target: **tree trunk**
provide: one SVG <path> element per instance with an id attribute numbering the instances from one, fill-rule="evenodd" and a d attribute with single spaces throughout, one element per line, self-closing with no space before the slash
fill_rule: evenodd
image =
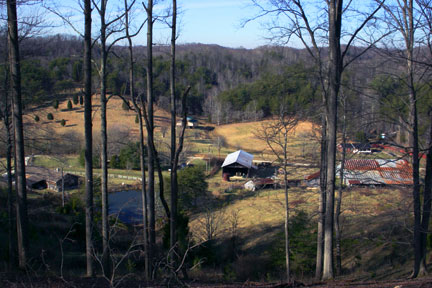
<path id="1" fill-rule="evenodd" d="M 326 132 L 327 128 L 325 115 L 323 113 L 322 117 L 321 140 L 321 146 L 320 169 L 320 179 L 319 210 L 319 214 L 317 234 L 317 249 L 315 279 L 321 279 L 323 266 L 324 238 L 325 211 L 326 205 L 326 199 L 325 195 L 326 191 L 326 186 L 327 160 L 326 162 L 327 156 L 326 152 L 327 148 L 327 139 Z M 323 93 L 323 103 L 325 103 L 324 95 Z"/>
<path id="2" fill-rule="evenodd" d="M 432 185 L 432 114 L 430 115 L 429 140 L 429 146 L 427 151 L 426 170 L 424 191 L 424 195 L 421 228 L 421 244 L 422 256 L 419 273 L 421 275 L 427 274 L 426 264 L 427 246 L 427 235 L 431 213 L 431 207 Z"/>
<path id="3" fill-rule="evenodd" d="M 329 3 L 329 67 L 328 75 L 329 79 L 329 92 L 326 109 L 327 119 L 327 135 L 328 139 L 327 154 L 327 176 L 326 199 L 326 213 L 324 229 L 324 249 L 323 272 L 323 280 L 334 278 L 333 265 L 333 233 L 334 211 L 335 177 L 336 151 L 337 121 L 337 101 L 340 84 L 341 66 L 341 59 L 340 40 L 341 32 L 342 0 L 331 0 Z"/>
<path id="4" fill-rule="evenodd" d="M 134 74 L 134 61 L 133 50 L 132 37 L 129 30 L 129 11 L 127 0 L 124 1 L 125 9 L 125 23 L 126 37 L 128 41 L 129 56 L 129 60 L 130 96 L 138 117 L 139 125 L 139 131 L 140 139 L 139 143 L 140 147 L 140 166 L 142 183 L 141 188 L 142 203 L 143 223 L 143 234 L 144 250 L 145 272 L 145 277 L 149 281 L 151 272 L 150 272 L 148 252 L 148 230 L 147 207 L 146 183 L 145 166 L 145 154 L 144 135 L 144 131 L 143 129 L 144 125 L 140 108 L 137 102 L 137 98 L 135 97 Z"/>
<path id="5" fill-rule="evenodd" d="M 285 235 L 285 249 L 286 271 L 286 279 L 287 283 L 290 283 L 291 279 L 290 274 L 290 255 L 289 248 L 290 250 L 289 233 L 289 197 L 288 193 L 287 160 L 287 143 L 288 139 L 287 138 L 288 134 L 289 133 L 285 132 L 285 140 L 284 144 L 285 148 L 283 152 L 284 154 L 284 183 L 285 205 L 285 225 L 284 229 Z"/>
<path id="6" fill-rule="evenodd" d="M 170 152 L 171 173 L 170 171 L 171 197 L 170 202 L 171 206 L 170 229 L 170 248 L 172 248 L 176 245 L 177 239 L 177 208 L 178 200 L 177 169 L 177 165 L 175 160 L 176 148 L 176 110 L 175 83 L 175 62 L 176 56 L 175 52 L 176 38 L 176 30 L 177 8 L 177 4 L 176 0 L 173 0 L 173 10 L 171 32 L 171 54 L 170 77 L 170 86 L 171 118 L 171 148 Z M 172 261 L 176 261 L 175 257 L 175 251 L 172 251 L 170 256 Z"/>
<path id="7" fill-rule="evenodd" d="M 107 122 L 106 111 L 107 107 L 106 88 L 106 78 L 107 74 L 106 69 L 107 60 L 106 35 L 106 28 L 105 17 L 107 0 L 102 0 L 100 5 L 100 16 L 101 24 L 100 33 L 101 55 L 101 69 L 100 73 L 101 81 L 100 97 L 101 109 L 101 168 L 102 172 L 101 179 L 102 214 L 102 239 L 103 253 L 102 258 L 103 272 L 106 277 L 110 278 L 111 273 L 110 264 L 109 233 L 109 225 L 108 212 L 109 208 L 108 199 L 108 180 L 107 137 Z"/>
<path id="8" fill-rule="evenodd" d="M 92 250 L 93 250 L 92 242 L 93 220 L 93 165 L 92 160 L 93 156 L 92 147 L 92 93 L 91 89 L 92 87 L 91 48 L 92 44 L 91 37 L 91 0 L 84 0 L 85 31 L 84 38 L 84 108 L 85 142 L 85 180 L 86 202 L 86 265 L 87 269 L 86 273 L 89 278 L 94 275 Z"/>
<path id="9" fill-rule="evenodd" d="M 6 132 L 6 159 L 7 181 L 7 185 L 8 225 L 8 236 L 9 268 L 11 271 L 16 264 L 15 237 L 15 230 L 14 219 L 15 221 L 14 210 L 13 180 L 12 171 L 12 163 L 13 141 L 12 129 L 10 121 L 10 101 L 8 93 L 9 89 L 7 88 L 9 85 L 9 69 L 5 66 L 5 70 L 4 97 L 4 108 L 3 112 L 4 120 L 4 124 Z"/>
<path id="10" fill-rule="evenodd" d="M 344 169 L 346 154 L 346 150 L 345 146 L 346 142 L 346 107 L 345 96 L 343 102 L 343 112 L 344 112 L 343 116 L 342 125 L 343 125 L 342 130 L 342 152 L 341 167 L 339 172 L 340 178 L 340 185 L 338 191 L 336 195 L 336 200 L 335 223 L 336 248 L 336 273 L 338 276 L 342 275 L 342 271 L 341 242 L 341 234 L 340 219 L 342 198 L 343 188 L 344 173 Z"/>
<path id="11" fill-rule="evenodd" d="M 414 231 L 413 239 L 414 253 L 414 261 L 413 274 L 411 275 L 413 278 L 418 276 L 422 259 L 421 226 L 421 216 L 419 172 L 419 156 L 418 129 L 417 102 L 414 75 L 414 58 L 413 54 L 414 44 L 414 21 L 413 14 L 414 10 L 413 5 L 413 0 L 406 0 L 403 8 L 404 20 L 406 20 L 404 37 L 406 46 L 405 48 L 406 58 L 406 70 L 408 78 L 409 92 L 409 103 L 410 107 L 409 122 L 411 126 L 409 136 L 409 144 L 412 148 L 413 186 L 412 195 L 413 193 Z"/>
<path id="12" fill-rule="evenodd" d="M 11 88 L 13 104 L 13 120 L 15 143 L 15 152 L 16 158 L 15 169 L 15 173 L 17 197 L 17 204 L 16 208 L 17 216 L 16 222 L 17 228 L 18 256 L 19 264 L 19 268 L 25 269 L 26 267 L 28 248 L 28 226 L 27 201 L 25 162 L 24 140 L 23 127 L 22 110 L 21 87 L 21 80 L 20 61 L 17 19 L 16 0 L 7 0 L 8 28 L 9 61 L 11 78 Z"/>
<path id="13" fill-rule="evenodd" d="M 149 265 L 152 267 L 154 259 L 153 258 L 156 240 L 155 227 L 155 205 L 154 182 L 154 155 L 152 147 L 153 129 L 153 64 L 152 60 L 153 18 L 153 0 L 148 0 L 148 4 L 146 9 L 147 13 L 147 65 L 146 69 L 147 83 L 147 113 L 149 122 L 147 126 L 147 130 L 148 138 L 147 136 L 148 166 L 148 185 L 147 194 L 148 205 L 147 209 L 149 214 L 149 261 Z"/>

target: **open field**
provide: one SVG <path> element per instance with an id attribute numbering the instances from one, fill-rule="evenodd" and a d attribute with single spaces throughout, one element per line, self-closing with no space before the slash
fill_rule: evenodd
<path id="1" fill-rule="evenodd" d="M 43 108 L 26 115 L 25 120 L 25 125 L 39 125 L 42 127 L 50 128 L 57 134 L 62 135 L 68 132 L 73 131 L 80 135 L 84 135 L 84 107 L 79 105 L 74 105 L 72 110 L 67 110 L 67 100 L 60 102 L 57 110 L 51 106 Z M 130 110 L 126 111 L 122 108 L 123 100 L 117 97 L 113 97 L 108 101 L 107 108 L 107 119 L 108 131 L 118 128 L 126 128 L 130 130 L 133 135 L 137 136 L 139 132 L 138 124 L 135 121 L 136 113 Z M 98 133 L 101 124 L 100 115 L 100 101 L 98 95 L 94 95 L 92 99 L 93 107 L 93 129 L 94 133 Z M 155 108 L 155 126 L 169 126 L 168 113 L 163 110 Z M 54 120 L 47 120 L 47 113 L 52 113 L 54 117 Z M 36 123 L 34 119 L 35 114 L 40 117 L 40 122 Z M 66 120 L 66 124 L 64 127 L 59 123 L 62 119 Z"/>
<path id="2" fill-rule="evenodd" d="M 236 150 L 241 149 L 256 155 L 256 158 L 265 159 L 274 159 L 275 157 L 264 140 L 259 138 L 262 134 L 260 131 L 273 120 L 264 120 L 264 121 L 240 123 L 228 124 L 216 127 L 213 133 L 215 137 L 219 136 L 224 138 L 226 145 L 232 152 Z M 293 130 L 290 138 L 288 142 L 289 148 L 289 157 L 294 160 L 315 152 L 318 144 L 318 139 L 316 135 L 316 127 L 310 122 L 300 122 Z M 277 147 L 277 151 L 281 150 Z"/>

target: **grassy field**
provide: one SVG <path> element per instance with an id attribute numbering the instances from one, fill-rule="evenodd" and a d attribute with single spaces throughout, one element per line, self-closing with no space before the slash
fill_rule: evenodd
<path id="1" fill-rule="evenodd" d="M 67 100 L 66 100 L 59 103 L 59 108 L 56 110 L 51 106 L 39 109 L 25 116 L 25 125 L 28 125 L 51 128 L 57 134 L 62 135 L 70 131 L 76 132 L 80 135 L 84 135 L 84 107 L 79 105 L 74 105 L 72 110 L 67 110 Z M 119 129 L 125 128 L 130 130 L 133 135 L 137 136 L 139 132 L 138 124 L 135 121 L 136 113 L 130 110 L 126 111 L 122 108 L 123 100 L 117 97 L 113 97 L 108 101 L 107 108 L 107 120 L 108 130 Z M 100 108 L 98 95 L 94 95 L 92 100 L 93 102 L 93 125 L 94 133 L 98 133 L 101 124 L 100 117 Z M 168 113 L 160 109 L 155 109 L 155 126 L 158 127 L 169 126 Z M 54 120 L 47 120 L 47 113 L 52 113 L 54 117 Z M 36 123 L 33 118 L 38 115 L 40 119 L 40 122 Z M 67 124 L 63 127 L 60 122 L 63 118 Z M 156 128 L 157 132 L 161 128 Z"/>
<path id="2" fill-rule="evenodd" d="M 275 156 L 269 148 L 266 142 L 260 138 L 263 127 L 273 120 L 264 120 L 264 121 L 240 123 L 229 124 L 216 127 L 213 133 L 215 138 L 219 136 L 223 138 L 226 144 L 226 151 L 232 152 L 239 149 L 255 154 L 255 158 L 265 160 L 274 160 Z M 316 135 L 316 127 L 310 122 L 300 122 L 293 130 L 288 141 L 288 152 L 291 159 L 295 160 L 315 153 L 318 143 Z M 279 148 L 277 151 L 281 151 Z"/>

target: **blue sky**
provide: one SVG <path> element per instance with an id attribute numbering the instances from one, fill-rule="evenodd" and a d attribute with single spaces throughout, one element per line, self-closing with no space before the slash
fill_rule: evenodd
<path id="1" fill-rule="evenodd" d="M 261 26 L 260 21 L 255 21 L 247 24 L 245 28 L 240 26 L 245 19 L 252 17 L 256 11 L 252 5 L 250 0 L 178 0 L 178 5 L 181 12 L 179 16 L 179 35 L 178 44 L 195 43 L 215 44 L 227 47 L 240 48 L 238 47 L 253 48 L 268 44 L 264 37 L 265 33 Z M 80 0 L 51 0 L 51 5 L 57 5 L 57 9 L 66 14 L 75 15 L 70 19 L 74 19 L 76 27 L 82 27 L 81 12 L 77 3 Z M 63 33 L 77 35 L 75 31 L 63 25 L 57 16 L 52 14 L 49 17 L 51 23 L 56 23 L 58 27 L 48 29 L 47 34 Z M 170 31 L 160 25 L 156 25 L 154 33 L 155 42 L 159 44 L 169 44 Z M 135 12 L 137 23 L 146 17 L 142 8 L 141 1 L 137 1 L 139 10 Z M 146 34 L 143 30 L 140 36 L 135 39 L 135 44 L 146 45 Z M 156 11 L 166 9 L 171 2 L 166 0 L 154 7 Z M 108 0 L 109 5 L 119 6 L 123 5 L 123 1 L 117 0 Z M 98 23 L 97 13 L 94 12 L 93 22 Z M 43 10 L 42 14 L 50 14 Z"/>
<path id="2" fill-rule="evenodd" d="M 188 0 L 179 2 L 183 12 L 181 16 L 181 28 L 179 41 L 184 43 L 197 42 L 209 44 L 216 44 L 229 47 L 238 47 L 253 48 L 263 45 L 267 43 L 263 36 L 265 32 L 261 27 L 259 21 L 249 23 L 244 27 L 240 27 L 244 19 L 254 16 L 254 10 L 249 0 Z"/>

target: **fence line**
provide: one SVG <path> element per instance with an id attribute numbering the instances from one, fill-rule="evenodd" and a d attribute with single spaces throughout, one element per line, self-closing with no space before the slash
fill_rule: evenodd
<path id="1" fill-rule="evenodd" d="M 142 181 L 142 177 L 124 175 L 114 174 L 108 174 L 108 177 L 111 178 L 117 178 L 122 179 L 133 180 Z M 65 170 L 66 173 L 77 174 L 75 175 L 85 176 L 85 172 L 81 171 Z M 94 175 L 101 176 L 102 174 L 98 172 L 93 172 Z"/>

